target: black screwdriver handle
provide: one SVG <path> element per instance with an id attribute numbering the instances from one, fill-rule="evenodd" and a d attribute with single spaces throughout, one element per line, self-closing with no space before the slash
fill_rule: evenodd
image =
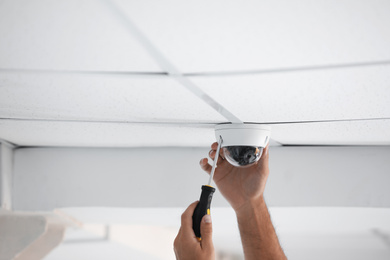
<path id="1" fill-rule="evenodd" d="M 196 207 L 195 209 L 192 217 L 193 221 L 193 229 L 197 238 L 200 240 L 201 239 L 200 228 L 200 224 L 202 219 L 204 215 L 209 214 L 210 214 L 210 208 L 213 195 L 216 189 L 212 187 L 207 185 L 203 185 L 202 187 L 202 191 L 199 202 Z"/>

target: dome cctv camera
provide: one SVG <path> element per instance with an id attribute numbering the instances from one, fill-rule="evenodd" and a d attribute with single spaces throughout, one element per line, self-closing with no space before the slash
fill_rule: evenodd
<path id="1" fill-rule="evenodd" d="M 271 129 L 269 125 L 253 124 L 247 124 L 225 124 L 217 125 L 215 129 L 215 133 L 217 140 L 222 140 L 221 148 L 227 161 L 234 166 L 243 168 L 252 166 L 254 164 L 259 160 L 262 154 L 263 150 L 267 145 L 269 141 Z"/>
<path id="2" fill-rule="evenodd" d="M 215 130 L 216 138 L 218 141 L 218 146 L 215 157 L 218 158 L 221 148 L 227 161 L 234 166 L 239 167 L 248 167 L 256 163 L 260 159 L 263 150 L 269 142 L 270 134 L 270 128 L 268 125 L 246 124 L 222 124 L 216 126 Z M 192 217 L 193 221 L 193 229 L 199 242 L 201 238 L 200 229 L 200 224 L 202 217 L 210 212 L 210 205 L 215 188 L 210 185 L 213 178 L 218 160 L 214 160 L 214 162 L 210 174 L 208 185 L 203 185 L 200 199 L 198 204 L 195 209 Z"/>

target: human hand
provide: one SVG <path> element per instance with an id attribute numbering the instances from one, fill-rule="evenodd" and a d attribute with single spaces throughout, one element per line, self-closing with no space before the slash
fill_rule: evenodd
<path id="1" fill-rule="evenodd" d="M 223 150 L 221 149 L 213 179 L 222 195 L 226 198 L 236 212 L 245 206 L 250 204 L 258 199 L 262 199 L 266 183 L 269 173 L 269 167 L 268 162 L 269 156 L 268 152 L 269 148 L 267 145 L 264 149 L 261 157 L 259 161 L 253 165 L 247 168 L 239 168 L 232 165 L 226 160 L 224 158 Z M 210 174 L 212 167 L 208 162 L 207 158 L 203 158 L 200 162 L 201 168 L 205 171 Z M 210 158 L 214 160 L 218 143 L 216 142 L 211 145 L 211 149 L 209 153 Z"/>
<path id="2" fill-rule="evenodd" d="M 198 241 L 193 230 L 192 225 L 192 216 L 197 205 L 199 201 L 196 201 L 189 206 L 181 216 L 181 226 L 177 236 L 176 237 L 174 243 L 174 250 L 177 260 L 214 260 L 215 256 L 214 247 L 212 241 L 212 229 L 211 216 L 206 214 L 202 219 L 200 229 L 202 237 L 201 241 Z"/>

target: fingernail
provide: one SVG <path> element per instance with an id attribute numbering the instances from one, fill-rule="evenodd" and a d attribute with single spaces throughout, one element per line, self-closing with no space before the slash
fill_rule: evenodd
<path id="1" fill-rule="evenodd" d="M 212 223 L 211 215 L 205 215 L 203 219 L 205 223 Z"/>
<path id="2" fill-rule="evenodd" d="M 203 165 L 203 159 L 201 159 L 199 163 L 201 165 Z"/>

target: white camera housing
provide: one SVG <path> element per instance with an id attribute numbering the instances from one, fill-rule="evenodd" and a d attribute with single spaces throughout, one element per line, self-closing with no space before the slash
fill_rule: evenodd
<path id="1" fill-rule="evenodd" d="M 239 167 L 249 167 L 256 163 L 260 159 L 263 150 L 268 144 L 270 139 L 271 129 L 270 125 L 252 124 L 243 124 L 225 124 L 217 125 L 215 129 L 215 135 L 217 140 L 223 139 L 222 140 L 221 148 L 228 162 L 234 166 Z"/>

